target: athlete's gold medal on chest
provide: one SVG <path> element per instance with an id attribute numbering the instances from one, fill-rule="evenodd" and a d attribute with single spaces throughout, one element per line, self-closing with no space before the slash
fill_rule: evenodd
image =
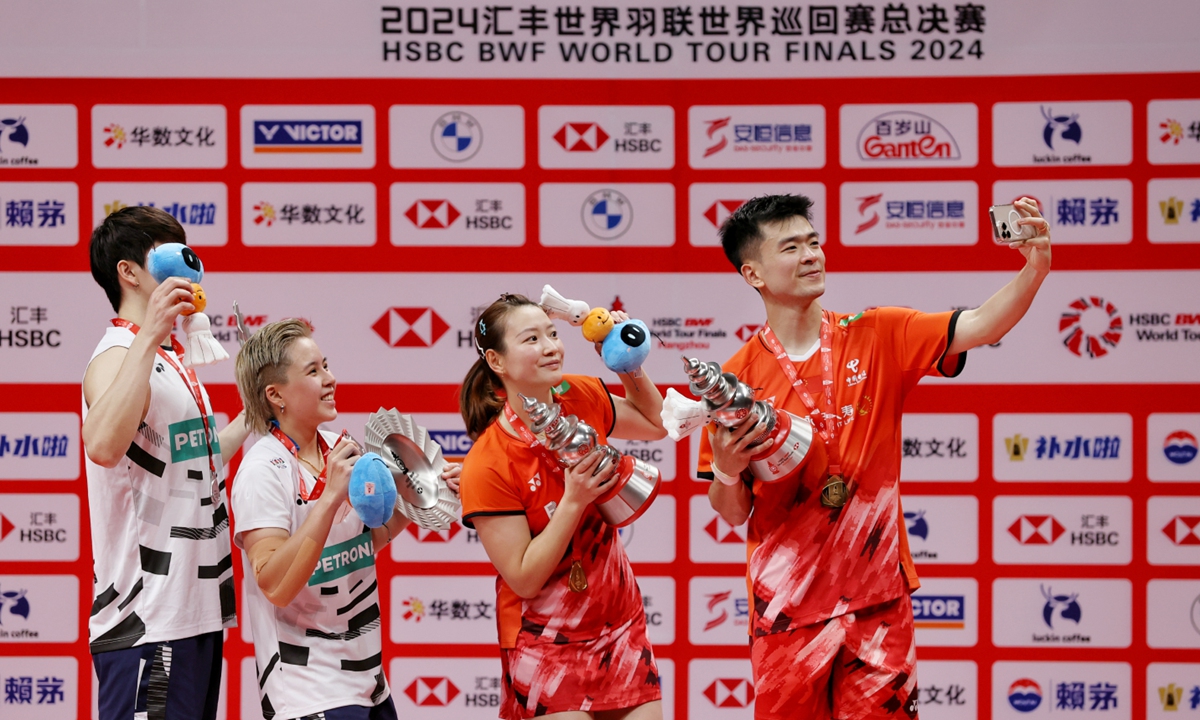
<path id="1" fill-rule="evenodd" d="M 848 489 L 844 480 L 841 475 L 831 474 L 827 478 L 824 486 L 822 490 L 820 499 L 823 506 L 833 508 L 839 508 L 843 507 L 848 499 Z"/>
<path id="2" fill-rule="evenodd" d="M 580 593 L 588 589 L 588 582 L 584 571 L 580 561 L 576 559 L 572 564 L 569 572 L 568 585 L 569 589 L 573 592 Z"/>

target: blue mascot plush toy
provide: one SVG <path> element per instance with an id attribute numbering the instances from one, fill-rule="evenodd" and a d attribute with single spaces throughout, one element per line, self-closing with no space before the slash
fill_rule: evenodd
<path id="1" fill-rule="evenodd" d="M 211 332 L 211 322 L 204 313 L 207 303 L 205 292 L 199 284 L 203 277 L 203 265 L 196 253 L 189 247 L 180 243 L 164 243 L 151 250 L 147 257 L 146 268 L 159 284 L 171 277 L 183 278 L 192 284 L 194 310 L 182 312 L 181 328 L 186 335 L 183 362 L 188 367 L 212 364 L 228 358 L 228 354 Z"/>
<path id="2" fill-rule="evenodd" d="M 380 455 L 373 452 L 367 452 L 361 456 L 353 466 L 349 483 L 349 501 L 364 524 L 371 528 L 376 528 L 382 525 L 391 517 L 397 501 L 397 489 L 391 471 Z"/>
<path id="3" fill-rule="evenodd" d="M 551 318 L 562 319 L 575 326 L 580 326 L 584 337 L 589 341 L 600 344 L 600 355 L 607 368 L 618 373 L 627 373 L 635 377 L 640 377 L 640 369 L 650 353 L 651 345 L 651 334 L 644 321 L 633 319 L 617 324 L 609 310 L 602 307 L 591 308 L 584 302 L 565 298 L 549 285 L 544 285 L 540 305 Z"/>
<path id="4" fill-rule="evenodd" d="M 606 367 L 617 373 L 633 373 L 640 368 L 648 356 L 651 348 L 649 329 L 643 321 L 634 318 L 616 325 L 604 338 L 601 347 L 601 356 Z"/>

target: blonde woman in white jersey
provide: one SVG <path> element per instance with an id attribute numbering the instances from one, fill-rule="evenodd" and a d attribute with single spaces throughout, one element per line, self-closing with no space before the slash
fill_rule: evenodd
<path id="1" fill-rule="evenodd" d="M 398 511 L 381 527 L 369 530 L 347 504 L 348 481 L 361 451 L 353 441 L 319 429 L 319 425 L 336 420 L 335 381 L 306 321 L 291 319 L 269 324 L 252 336 L 237 359 L 237 384 L 246 406 L 247 424 L 264 436 L 246 453 L 233 483 L 232 500 L 236 526 L 235 543 L 245 551 L 248 618 L 254 636 L 260 699 L 264 718 L 271 720 L 318 717 L 328 720 L 395 720 L 396 713 L 383 670 L 381 616 L 374 557 L 409 521 Z M 456 488 L 459 465 L 451 465 L 442 475 Z"/>
<path id="2" fill-rule="evenodd" d="M 117 313 L 91 357 L 83 381 L 83 428 L 95 582 L 89 627 L 90 647 L 98 679 L 99 720 L 132 720 L 135 716 L 173 720 L 212 720 L 216 714 L 220 684 L 223 629 L 236 626 L 229 523 L 224 496 L 224 460 L 238 449 L 248 435 L 240 415 L 217 434 L 213 409 L 203 385 L 182 362 L 183 349 L 170 334 L 180 312 L 193 309 L 191 283 L 176 277 L 159 284 L 145 268 L 147 253 L 161 243 L 186 243 L 185 231 L 171 215 L 152 207 L 129 207 L 111 214 L 94 230 L 90 245 L 91 271 Z"/>

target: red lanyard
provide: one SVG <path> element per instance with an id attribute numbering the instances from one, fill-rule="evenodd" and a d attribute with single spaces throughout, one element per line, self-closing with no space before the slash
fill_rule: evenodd
<path id="1" fill-rule="evenodd" d="M 561 465 L 557 459 L 536 437 L 506 401 L 504 408 L 505 417 L 521 440 L 537 453 L 542 461 L 550 466 L 556 474 L 561 474 L 563 470 Z"/>
<path id="2" fill-rule="evenodd" d="M 808 410 L 814 427 L 824 442 L 830 460 L 829 473 L 832 477 L 842 475 L 840 464 L 840 447 L 837 441 L 835 423 L 829 421 L 838 419 L 834 397 L 832 346 L 832 326 L 827 311 L 822 311 L 820 334 L 820 360 L 825 401 L 830 413 L 822 413 L 807 388 L 807 384 L 799 375 L 794 364 L 788 356 L 787 352 L 768 325 L 764 326 L 761 336 L 768 349 L 773 352 L 778 363 L 792 385 L 794 391 Z"/>
<path id="3" fill-rule="evenodd" d="M 299 492 L 301 499 L 305 501 L 320 499 L 325 487 L 328 468 L 328 459 L 331 449 L 318 430 L 317 438 L 319 450 L 322 454 L 323 467 L 316 479 L 311 493 L 306 490 L 303 482 L 300 483 Z M 296 443 L 282 431 L 277 424 L 272 424 L 269 432 L 299 460 L 299 449 Z"/>
<path id="4" fill-rule="evenodd" d="M 184 367 L 178 364 L 162 347 L 157 347 L 157 354 L 177 372 L 186 385 L 198 408 L 204 430 L 207 453 L 211 474 L 211 480 L 214 487 L 213 494 L 214 503 L 217 499 L 219 491 L 214 455 L 211 440 L 213 436 L 209 423 L 209 411 L 206 405 L 202 389 L 194 371 L 191 367 Z M 115 318 L 111 321 L 114 326 L 129 329 L 135 336 L 140 330 L 139 326 L 123 318 Z M 170 336 L 172 347 L 177 356 L 182 357 L 185 351 L 181 344 L 172 336 Z"/>

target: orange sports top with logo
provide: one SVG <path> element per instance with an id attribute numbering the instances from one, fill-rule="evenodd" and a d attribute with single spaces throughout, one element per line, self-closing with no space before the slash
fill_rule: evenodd
<path id="1" fill-rule="evenodd" d="M 966 354 L 945 357 L 959 312 L 930 314 L 899 308 L 876 308 L 854 316 L 832 313 L 834 408 L 842 424 L 836 431 L 843 473 L 851 488 L 851 497 L 842 508 L 823 507 L 819 497 L 830 465 L 823 441 L 815 432 L 811 449 L 799 472 L 776 483 L 752 482 L 753 506 L 748 529 L 748 581 L 752 611 L 751 633 L 757 636 L 794 629 L 894 599 L 919 586 L 902 517 L 899 494 L 902 406 L 906 397 L 924 375 L 938 373 L 951 378 L 961 372 Z M 759 332 L 722 367 L 756 390 L 756 396 L 805 419 L 809 413 Z M 819 352 L 794 363 L 819 408 L 826 411 Z M 712 451 L 706 432 L 702 434 L 698 469 L 701 477 L 711 478 Z"/>
<path id="2" fill-rule="evenodd" d="M 499 637 L 502 648 L 515 648 L 519 633 L 524 642 L 560 643 L 594 639 L 610 628 L 618 627 L 642 611 L 642 600 L 627 556 L 614 528 L 604 522 L 593 504 L 588 506 L 564 555 L 537 597 L 522 600 L 500 576 L 497 580 Z M 545 529 L 564 492 L 564 475 L 560 465 L 549 466 L 536 451 L 504 430 L 497 419 L 479 437 L 464 460 L 460 483 L 464 526 L 474 527 L 473 519 L 486 516 L 524 515 L 534 538 Z M 564 415 L 573 414 L 596 430 L 599 442 L 605 443 L 615 421 L 615 407 L 607 389 L 599 379 L 565 374 L 563 390 L 555 394 Z M 569 569 L 578 558 L 587 576 L 588 590 L 577 593 L 568 588 Z"/>

